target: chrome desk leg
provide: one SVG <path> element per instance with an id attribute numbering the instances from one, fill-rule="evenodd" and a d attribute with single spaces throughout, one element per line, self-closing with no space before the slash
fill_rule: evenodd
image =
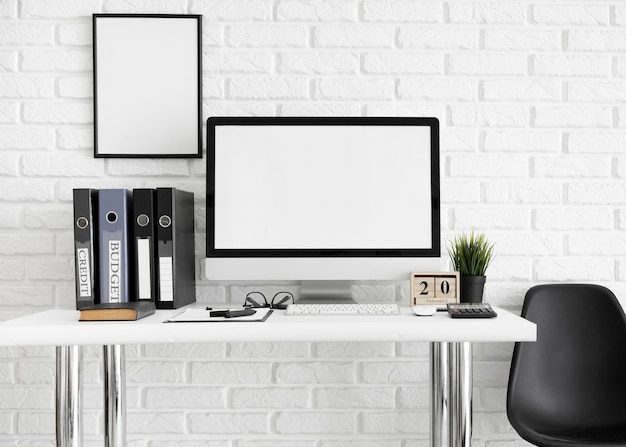
<path id="1" fill-rule="evenodd" d="M 430 443 L 431 447 L 471 447 L 472 421 L 472 347 L 470 342 L 432 342 L 431 347 L 431 426 Z"/>
<path id="2" fill-rule="evenodd" d="M 451 383 L 451 408 L 450 423 L 452 445 L 456 447 L 471 447 L 472 423 L 472 405 L 473 389 L 472 366 L 472 346 L 470 342 L 458 342 L 450 344 L 450 357 L 451 375 L 454 379 Z"/>
<path id="3" fill-rule="evenodd" d="M 446 447 L 450 446 L 450 422 L 449 418 L 450 412 L 450 377 L 449 354 L 449 342 L 432 342 L 430 346 L 431 378 L 431 388 L 430 421 L 431 425 L 430 432 L 430 442 L 432 447 Z"/>
<path id="4" fill-rule="evenodd" d="M 76 345 L 70 346 L 56 346 L 56 441 L 58 446 L 79 447 L 82 445 L 82 435 L 80 415 L 81 415 L 81 388 L 80 384 L 82 372 L 82 350 L 80 346 Z"/>
<path id="5" fill-rule="evenodd" d="M 104 372 L 104 391 L 105 447 L 125 447 L 126 443 L 125 416 L 125 352 L 123 345 L 105 345 L 103 350 Z"/>

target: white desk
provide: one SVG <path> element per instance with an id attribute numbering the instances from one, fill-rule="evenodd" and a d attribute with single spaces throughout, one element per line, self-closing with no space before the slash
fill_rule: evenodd
<path id="1" fill-rule="evenodd" d="M 104 351 L 105 423 L 105 446 L 110 447 L 121 447 L 125 445 L 124 344 L 135 344 L 205 342 L 236 342 L 288 340 L 306 342 L 345 341 L 422 341 L 431 343 L 431 447 L 471 446 L 472 400 L 472 342 L 508 342 L 536 340 L 536 325 L 501 309 L 496 309 L 499 317 L 491 319 L 452 319 L 443 311 L 432 317 L 415 317 L 408 307 L 401 307 L 401 316 L 285 316 L 283 311 L 275 310 L 266 322 L 228 323 L 162 323 L 182 310 L 162 310 L 151 316 L 135 322 L 78 322 L 78 311 L 64 310 L 51 310 L 0 323 L 0 346 L 56 346 L 57 441 L 58 445 L 77 447 L 81 445 L 80 404 L 81 345 L 103 345 Z"/>

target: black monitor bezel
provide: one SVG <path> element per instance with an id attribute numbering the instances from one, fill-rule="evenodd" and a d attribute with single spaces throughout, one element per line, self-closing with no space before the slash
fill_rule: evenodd
<path id="1" fill-rule="evenodd" d="M 337 257 L 342 258 L 361 257 L 439 257 L 441 252 L 440 241 L 441 234 L 440 223 L 440 154 L 439 119 L 432 117 L 209 117 L 207 121 L 206 193 L 206 250 L 207 258 L 260 258 Z M 215 249 L 214 218 L 215 220 L 215 126 L 246 125 L 251 126 L 274 125 L 309 125 L 330 126 L 334 125 L 351 126 L 421 126 L 430 128 L 431 144 L 431 200 L 432 208 L 431 229 L 431 248 L 390 249 L 386 248 L 358 249 L 333 248 L 329 249 Z"/>

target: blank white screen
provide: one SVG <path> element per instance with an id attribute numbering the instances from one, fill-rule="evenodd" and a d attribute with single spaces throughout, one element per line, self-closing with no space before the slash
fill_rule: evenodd
<path id="1" fill-rule="evenodd" d="M 431 221 L 430 128 L 426 126 L 375 126 L 228 125 L 215 127 L 215 249 L 426 249 L 432 246 Z"/>

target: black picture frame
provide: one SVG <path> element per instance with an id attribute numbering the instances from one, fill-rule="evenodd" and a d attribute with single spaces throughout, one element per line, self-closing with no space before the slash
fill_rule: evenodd
<path id="1" fill-rule="evenodd" d="M 155 14 L 93 14 L 94 158 L 202 158 L 202 15 Z"/>

